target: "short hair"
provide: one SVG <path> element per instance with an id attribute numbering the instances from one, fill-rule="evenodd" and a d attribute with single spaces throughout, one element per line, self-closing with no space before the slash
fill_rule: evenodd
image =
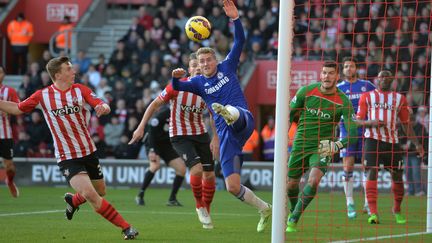
<path id="1" fill-rule="evenodd" d="M 197 54 L 194 52 L 189 55 L 189 60 L 196 60 L 197 58 Z"/>
<path id="2" fill-rule="evenodd" d="M 209 47 L 203 47 L 199 48 L 196 52 L 196 55 L 197 57 L 202 54 L 206 54 L 210 53 L 211 54 L 216 58 L 216 53 L 214 49 Z"/>
<path id="3" fill-rule="evenodd" d="M 62 63 L 66 63 L 70 62 L 70 61 L 69 57 L 63 56 L 59 57 L 53 58 L 47 63 L 46 68 L 46 69 L 53 82 L 55 82 L 55 74 L 59 72 L 60 72 Z"/>
<path id="4" fill-rule="evenodd" d="M 391 71 L 387 70 L 382 70 L 378 73 L 380 73 L 385 77 L 392 77 L 393 75 Z"/>
<path id="5" fill-rule="evenodd" d="M 338 66 L 336 62 L 334 61 L 332 61 L 328 60 L 330 61 L 325 61 L 322 67 L 325 68 L 323 67 L 335 68 L 336 71 L 338 71 Z"/>
<path id="6" fill-rule="evenodd" d="M 342 64 L 345 64 L 343 63 L 350 61 L 348 62 L 353 62 L 357 68 L 357 62 L 356 58 L 348 56 L 346 57 L 344 57 L 342 61 Z"/>

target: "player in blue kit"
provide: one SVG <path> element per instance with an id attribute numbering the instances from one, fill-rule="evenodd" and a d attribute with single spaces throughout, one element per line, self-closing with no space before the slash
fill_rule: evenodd
<path id="1" fill-rule="evenodd" d="M 343 159 L 344 173 L 343 180 L 347 206 L 347 215 L 349 219 L 354 219 L 357 214 L 355 210 L 355 206 L 353 196 L 353 170 L 355 162 L 361 163 L 362 157 L 362 149 L 363 139 L 361 139 L 363 135 L 363 127 L 359 126 L 358 131 L 358 139 L 356 144 L 352 144 L 347 148 L 342 150 L 340 154 Z M 357 74 L 357 63 L 355 59 L 351 57 L 345 57 L 342 62 L 343 70 L 343 74 L 345 78 L 342 82 L 337 85 L 338 88 L 348 96 L 353 106 L 355 111 L 357 111 L 360 97 L 363 93 L 376 89 L 376 88 L 370 81 L 358 79 Z M 344 125 L 343 121 L 340 122 L 340 137 L 345 138 L 348 134 Z M 369 208 L 367 204 L 366 198 L 363 210 L 369 214 Z M 363 175 L 363 185 L 366 181 L 366 179 Z"/>
<path id="2" fill-rule="evenodd" d="M 254 121 L 252 115 L 248 109 L 247 104 L 236 74 L 240 56 L 245 40 L 245 34 L 239 16 L 237 8 L 231 0 L 223 0 L 225 14 L 234 22 L 234 45 L 224 61 L 217 63 L 215 52 L 212 48 L 205 47 L 201 48 L 197 51 L 197 55 L 202 74 L 194 77 L 188 81 L 182 82 L 178 80 L 185 75 L 186 71 L 180 68 L 173 70 L 172 75 L 172 85 L 175 90 L 186 91 L 194 93 L 202 97 L 206 103 L 211 106 L 210 110 L 216 114 L 213 116 L 219 138 L 220 144 L 220 159 L 223 173 L 228 191 L 242 201 L 258 209 L 261 217 L 257 227 L 258 232 L 264 231 L 271 214 L 271 205 L 265 202 L 254 194 L 250 189 L 241 184 L 240 178 L 241 168 L 243 162 L 242 151 L 243 146 L 252 133 L 254 128 Z"/>

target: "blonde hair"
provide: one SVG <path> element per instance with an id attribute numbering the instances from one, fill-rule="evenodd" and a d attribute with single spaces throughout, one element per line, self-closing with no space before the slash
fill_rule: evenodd
<path id="1" fill-rule="evenodd" d="M 70 62 L 70 61 L 69 57 L 63 56 L 60 57 L 53 58 L 47 63 L 46 68 L 46 69 L 49 75 L 53 82 L 55 82 L 55 74 L 59 72 L 60 72 L 62 63 L 66 63 Z"/>
<path id="2" fill-rule="evenodd" d="M 200 48 L 196 51 L 196 55 L 197 57 L 202 54 L 209 54 L 209 53 L 213 55 L 216 59 L 216 52 L 214 51 L 215 50 L 209 47 L 202 47 Z"/>

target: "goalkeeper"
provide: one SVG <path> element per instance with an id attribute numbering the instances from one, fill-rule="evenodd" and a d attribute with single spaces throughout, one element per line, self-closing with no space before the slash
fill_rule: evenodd
<path id="1" fill-rule="evenodd" d="M 340 90 L 336 86 L 338 79 L 338 67 L 336 63 L 332 61 L 326 61 L 323 65 L 320 76 L 321 82 L 313 84 L 300 88 L 291 102 L 290 122 L 298 122 L 298 127 L 288 165 L 288 195 L 291 205 L 286 231 L 295 233 L 298 220 L 303 212 L 315 196 L 320 181 L 326 172 L 328 164 L 331 160 L 334 153 L 338 153 L 340 149 L 356 142 L 357 132 L 357 127 L 353 118 L 355 114 L 351 103 L 346 95 Z M 350 135 L 339 141 L 334 141 L 336 127 L 341 119 L 342 115 L 345 118 L 344 123 Z M 309 178 L 300 195 L 299 194 L 299 184 L 301 176 L 310 168 Z"/>

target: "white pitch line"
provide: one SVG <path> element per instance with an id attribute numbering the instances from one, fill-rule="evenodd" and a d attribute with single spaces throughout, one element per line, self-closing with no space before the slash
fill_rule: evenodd
<path id="1" fill-rule="evenodd" d="M 429 234 L 428 232 L 418 232 L 414 233 L 411 233 L 395 235 L 390 235 L 373 237 L 363 238 L 350 240 L 334 241 L 328 243 L 348 243 L 366 241 L 373 241 L 385 239 L 399 238 L 404 237 L 414 236 L 418 235 Z"/>
<path id="2" fill-rule="evenodd" d="M 46 211 L 41 211 L 27 212 L 11 213 L 0 214 L 0 217 L 17 216 L 28 215 L 40 214 L 53 213 L 64 212 L 64 210 L 50 210 Z"/>

